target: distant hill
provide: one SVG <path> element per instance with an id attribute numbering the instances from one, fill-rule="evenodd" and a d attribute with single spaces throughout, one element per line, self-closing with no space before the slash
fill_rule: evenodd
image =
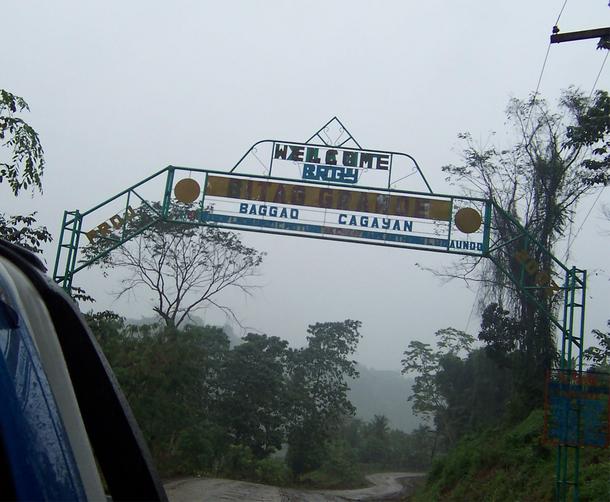
<path id="1" fill-rule="evenodd" d="M 399 371 L 391 371 L 370 369 L 358 364 L 360 376 L 357 380 L 348 382 L 351 386 L 349 397 L 352 403 L 357 409 L 356 416 L 366 421 L 370 420 L 376 415 L 384 415 L 388 418 L 391 427 L 402 431 L 409 432 L 416 428 L 422 422 L 412 414 L 411 403 L 406 400 L 411 393 L 412 379 L 403 377 Z"/>

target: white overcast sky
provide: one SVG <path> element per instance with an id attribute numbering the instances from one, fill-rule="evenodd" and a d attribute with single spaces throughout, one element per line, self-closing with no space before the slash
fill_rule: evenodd
<path id="1" fill-rule="evenodd" d="M 57 1 L 4 2 L 1 9 L 0 86 L 27 99 L 32 111 L 25 117 L 40 134 L 47 160 L 43 196 L 14 198 L 0 185 L 1 209 L 13 213 L 34 210 L 57 238 L 64 209 L 85 210 L 169 164 L 228 171 L 254 142 L 268 138 L 303 141 L 336 114 L 365 148 L 407 152 L 416 158 L 436 192 L 456 192 L 444 183 L 441 166 L 459 160 L 458 132 L 470 131 L 478 141 L 509 145 L 503 112 L 510 97 L 525 97 L 536 88 L 551 31 L 565 0 L 449 1 L 146 1 L 65 2 Z M 268 253 L 254 298 L 231 294 L 223 299 L 235 309 L 243 324 L 302 345 L 308 323 L 349 318 L 363 320 L 363 335 L 358 358 L 369 367 L 399 369 L 401 354 L 411 339 L 431 340 L 435 331 L 449 325 L 476 334 L 479 318 L 470 315 L 475 293 L 456 281 L 445 285 L 415 264 L 433 268 L 448 264 L 452 257 L 424 252 L 244 233 L 244 241 Z M 610 192 L 603 193 L 574 244 L 568 264 L 590 270 L 587 329 L 602 328 L 610 316 L 608 250 L 610 223 L 602 219 L 599 208 L 610 200 Z M 573 85 L 590 92 L 607 52 L 596 50 L 596 40 L 552 45 L 539 92 L 553 102 L 562 90 Z M 129 301 L 114 301 L 111 293 L 118 288 L 116 276 L 102 281 L 96 273 L 84 272 L 74 280 L 97 298 L 95 309 L 111 308 L 131 317 L 150 314 L 147 292 Z M 610 10 L 605 0 L 570 0 L 558 23 L 563 32 L 610 25 Z M 601 73 L 597 88 L 610 88 L 610 62 Z M 590 197 L 579 206 L 577 229 L 594 201 Z M 208 322 L 224 323 L 221 315 L 210 310 L 203 315 Z M 45 261 L 53 266 L 55 244 L 46 250 Z"/>

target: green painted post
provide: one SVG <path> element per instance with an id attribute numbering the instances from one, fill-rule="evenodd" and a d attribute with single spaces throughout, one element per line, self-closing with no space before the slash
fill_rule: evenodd
<path id="1" fill-rule="evenodd" d="M 68 266 L 70 271 L 67 284 L 64 280 L 64 289 L 71 295 L 73 277 L 75 268 L 82 225 L 82 217 L 77 209 L 74 213 L 75 213 L 74 224 L 73 223 L 72 233 L 70 253 L 70 258 Z"/>
<path id="2" fill-rule="evenodd" d="M 580 390 L 582 392 L 583 357 L 584 338 L 585 328 L 585 314 L 587 271 L 582 269 L 581 274 L 582 274 L 580 307 L 581 311 L 579 327 L 578 364 L 578 371 Z M 577 446 L 575 449 L 574 483 L 573 502 L 579 502 L 580 470 L 580 448 Z M 579 445 L 581 438 L 581 432 L 582 406 L 577 406 L 577 445 Z M 577 282 L 575 276 L 575 283 Z"/>
<path id="3" fill-rule="evenodd" d="M 61 255 L 61 251 L 65 230 L 68 213 L 68 211 L 64 211 L 64 214 L 61 227 L 56 257 L 54 266 L 53 277 L 56 282 L 58 278 L 59 268 L 59 264 Z"/>
<path id="4" fill-rule="evenodd" d="M 167 176 L 165 189 L 163 201 L 162 206 L 162 217 L 167 218 L 169 210 L 171 203 L 171 196 L 173 184 L 174 174 L 175 169 L 172 165 L 166 170 L 168 171 Z"/>
<path id="5" fill-rule="evenodd" d="M 127 221 L 129 204 L 130 204 L 131 191 L 128 191 L 125 206 L 125 210 L 123 216 L 123 224 L 121 230 L 121 240 L 124 240 L 127 229 Z"/>
<path id="6" fill-rule="evenodd" d="M 484 228 L 483 235 L 483 255 L 487 255 L 489 251 L 489 247 L 491 234 L 490 230 L 491 226 L 492 214 L 492 210 L 493 210 L 491 201 L 487 200 L 485 203 Z"/>
<path id="7" fill-rule="evenodd" d="M 448 227 L 447 240 L 447 251 L 451 250 L 450 249 L 451 239 L 451 234 L 453 222 L 454 199 L 455 198 L 452 198 L 454 197 L 450 198 L 450 209 L 449 214 L 451 215 Z"/>
<path id="8" fill-rule="evenodd" d="M 199 222 L 201 222 L 205 211 L 205 205 L 204 207 L 206 193 L 207 189 L 208 175 L 206 172 L 204 179 L 201 196 L 200 208 L 199 215 Z"/>

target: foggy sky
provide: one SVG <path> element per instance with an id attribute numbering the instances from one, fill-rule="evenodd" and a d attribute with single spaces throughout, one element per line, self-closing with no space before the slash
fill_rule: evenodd
<path id="1" fill-rule="evenodd" d="M 440 166 L 460 161 L 457 133 L 469 130 L 482 145 L 511 145 L 511 134 L 505 124 L 504 110 L 510 97 L 524 97 L 536 87 L 553 25 L 564 1 L 464 2 L 352 1 L 128 2 L 5 2 L 2 6 L 2 43 L 0 47 L 0 86 L 27 99 L 32 111 L 23 117 L 40 133 L 47 162 L 43 196 L 12 198 L 4 184 L 0 186 L 1 209 L 13 213 L 35 210 L 57 239 L 64 209 L 88 209 L 169 164 L 228 171 L 254 142 L 268 138 L 302 142 L 336 114 L 364 148 L 399 151 L 414 155 L 436 193 L 459 193 L 445 182 Z M 458 280 L 445 284 L 421 268 L 449 265 L 453 257 L 420 251 L 244 233 L 244 242 L 268 253 L 253 298 L 234 293 L 224 297 L 246 326 L 302 345 L 308 323 L 353 318 L 364 322 L 358 360 L 375 368 L 399 369 L 401 355 L 411 339 L 432 340 L 434 331 L 450 326 L 476 334 L 479 318 L 471 313 L 475 293 Z M 567 263 L 590 270 L 587 330 L 606 327 L 610 289 L 607 261 L 610 224 L 599 215 L 602 204 L 610 201 L 606 190 L 579 235 Z M 596 40 L 552 45 L 540 88 L 541 95 L 553 102 L 571 84 L 589 93 L 606 54 L 595 50 Z M 119 288 L 116 274 L 104 281 L 97 272 L 84 271 L 74 279 L 97 299 L 94 310 L 110 308 L 131 317 L 150 314 L 149 292 L 117 303 L 110 294 Z M 610 10 L 604 0 L 568 3 L 558 24 L 564 32 L 608 25 Z M 224 315 L 210 310 L 200 315 L 210 322 L 225 323 Z M 597 88 L 609 89 L 610 62 L 600 77 Z M 593 202 L 590 197 L 581 203 L 576 230 Z M 57 242 L 46 248 L 45 259 L 52 268 Z"/>

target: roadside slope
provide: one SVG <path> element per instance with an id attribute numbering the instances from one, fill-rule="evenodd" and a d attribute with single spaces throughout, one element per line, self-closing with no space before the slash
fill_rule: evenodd
<path id="1" fill-rule="evenodd" d="M 514 427 L 488 430 L 476 435 L 465 436 L 445 457 L 434 464 L 425 483 L 412 498 L 413 502 L 484 500 L 489 502 L 515 500 L 523 502 L 542 502 L 554 500 L 556 456 L 555 447 L 543 444 L 543 410 L 534 410 L 527 419 Z M 588 448 L 581 450 L 581 479 L 580 502 L 600 502 L 610 500 L 610 484 L 607 477 L 610 472 L 610 450 Z"/>

